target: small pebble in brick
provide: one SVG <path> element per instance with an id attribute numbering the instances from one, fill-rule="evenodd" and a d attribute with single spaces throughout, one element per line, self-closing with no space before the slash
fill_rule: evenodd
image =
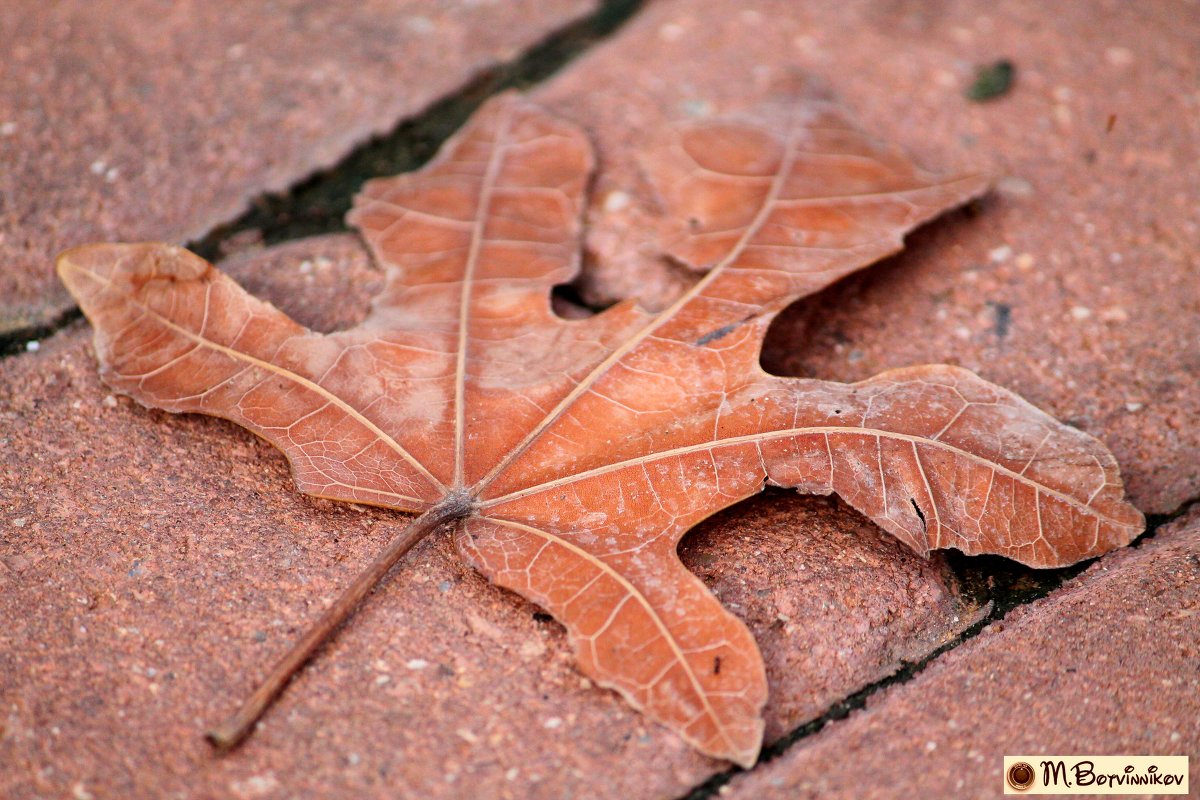
<path id="1" fill-rule="evenodd" d="M 1007 261 L 1013 256 L 1013 250 L 1011 246 L 1007 245 L 1003 245 L 988 251 L 989 259 L 993 262 L 999 264 Z"/>

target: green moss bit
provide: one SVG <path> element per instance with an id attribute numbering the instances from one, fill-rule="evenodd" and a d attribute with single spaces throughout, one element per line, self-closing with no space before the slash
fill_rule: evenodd
<path id="1" fill-rule="evenodd" d="M 1011 89 L 1015 76 L 1015 67 L 1013 63 L 1005 58 L 990 64 L 981 66 L 977 68 L 975 80 L 966 91 L 966 97 L 972 101 L 979 102 L 990 100 L 1003 96 Z"/>

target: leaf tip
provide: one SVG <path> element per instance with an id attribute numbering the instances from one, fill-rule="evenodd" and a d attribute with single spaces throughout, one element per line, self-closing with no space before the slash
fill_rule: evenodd
<path id="1" fill-rule="evenodd" d="M 89 253 L 98 245 L 83 245 L 70 248 L 59 253 L 55 260 L 55 269 L 60 279 L 72 294 L 78 299 L 78 272 L 82 265 L 88 261 Z"/>
<path id="2" fill-rule="evenodd" d="M 743 769 L 752 769 L 757 763 L 761 753 L 765 728 L 760 706 L 759 712 L 752 716 L 733 722 L 720 730 L 717 736 L 706 740 L 693 739 L 684 734 L 685 739 L 700 750 L 710 756 L 728 761 Z"/>
<path id="3" fill-rule="evenodd" d="M 56 269 L 60 279 L 82 306 L 94 290 L 89 284 L 101 285 L 127 281 L 135 289 L 154 279 L 162 279 L 172 282 L 202 279 L 215 270 L 206 260 L 180 246 L 158 242 L 136 243 L 95 243 L 73 247 L 60 253 L 56 260 Z"/>
<path id="4" fill-rule="evenodd" d="M 763 726 L 760 720 L 752 741 L 738 751 L 727 756 L 728 760 L 745 770 L 751 770 L 758 761 L 762 746 Z"/>

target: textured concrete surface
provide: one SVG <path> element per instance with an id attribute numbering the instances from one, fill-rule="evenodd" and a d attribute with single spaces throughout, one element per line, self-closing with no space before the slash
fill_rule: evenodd
<path id="1" fill-rule="evenodd" d="M 694 752 L 575 671 L 563 631 L 517 597 L 495 588 L 458 563 L 446 535 L 425 542 L 293 685 L 253 739 L 235 754 L 216 759 L 199 736 L 222 716 L 404 520 L 400 515 L 307 499 L 294 492 L 281 455 L 247 433 L 217 420 L 152 412 L 109 394 L 96 377 L 88 327 L 81 321 L 31 354 L 0 361 L 0 419 L 6 464 L 0 487 L 0 615 L 16 623 L 0 633 L 0 703 L 6 718 L 0 741 L 0 796 L 62 796 L 76 790 L 106 796 L 391 796 L 403 790 L 422 796 L 460 797 L 466 786 L 483 796 L 548 797 L 621 794 L 630 798 L 676 796 L 725 767 Z M 684 541 L 684 559 L 751 627 L 766 659 L 771 692 L 767 734 L 771 739 L 963 631 L 981 612 L 962 597 L 944 559 L 923 560 L 836 501 L 777 493 L 717 516 Z M 335 235 L 231 259 L 231 271 L 306 325 L 327 329 L 353 323 L 363 312 L 374 273 L 353 240 Z"/>
<path id="2" fill-rule="evenodd" d="M 961 212 L 911 237 L 907 253 L 794 307 L 777 325 L 763 362 L 778 373 L 857 381 L 891 367 L 948 362 L 968 367 L 1107 442 L 1122 465 L 1133 501 L 1150 513 L 1167 513 L 1200 492 L 1200 428 L 1188 422 L 1200 415 L 1200 287 L 1195 254 L 1200 251 L 1200 199 L 1193 174 L 1200 155 L 1200 12 L 1195 3 L 1073 3 L 1048 13 L 1042 3 L 839 2 L 817 3 L 674 0 L 649 6 L 616 42 L 589 52 L 535 95 L 592 130 L 608 173 L 597 182 L 589 249 L 610 263 L 593 263 L 582 290 L 593 303 L 637 293 L 660 305 L 694 277 L 657 257 L 652 227 L 656 207 L 639 170 L 636 152 L 667 120 L 736 113 L 779 93 L 803 71 L 826 83 L 869 132 L 896 143 L 932 170 L 971 165 L 995 173 L 997 190 L 972 214 Z M 982 104 L 965 98 L 978 64 L 1012 59 L 1018 75 L 1008 95 Z"/>
<path id="3" fill-rule="evenodd" d="M 136 1 L 48 3 L 22 0 L 0 6 L 0 165 L 0 332 L 50 322 L 72 304 L 52 274 L 53 256 L 69 246 L 100 240 L 190 240 L 237 216 L 255 195 L 285 189 L 315 170 L 333 164 L 353 146 L 413 115 L 491 66 L 509 60 L 550 33 L 595 9 L 593 0 L 522 0 L 518 2 L 449 4 L 414 0 L 327 3 L 297 0 L 268 4 Z"/>
<path id="4" fill-rule="evenodd" d="M 737 798 L 878 797 L 945 796 L 991 798 L 1002 793 L 1004 754 L 1151 754 L 1200 756 L 1200 512 L 1165 528 L 1144 545 L 1108 555 L 1049 597 L 1018 609 L 940 659 L 913 680 L 872 699 L 866 709 L 800 743 L 777 760 L 734 780 L 725 796 Z"/>

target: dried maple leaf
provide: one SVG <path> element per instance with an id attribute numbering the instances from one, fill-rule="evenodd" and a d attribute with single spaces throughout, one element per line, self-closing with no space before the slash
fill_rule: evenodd
<path id="1" fill-rule="evenodd" d="M 107 384 L 151 407 L 225 417 L 257 433 L 287 453 L 298 488 L 311 495 L 422 513 L 349 592 L 337 613 L 343 615 L 415 540 L 451 522 L 460 555 L 491 579 L 544 607 L 566 626 L 583 671 L 708 754 L 749 766 L 760 750 L 767 685 L 753 636 L 680 562 L 675 548 L 689 527 L 770 484 L 839 496 L 921 554 L 938 547 L 1004 555 L 1039 568 L 1067 564 L 1127 543 L 1142 529 L 1142 515 L 1123 500 L 1116 462 L 1100 443 L 961 368 L 929 366 L 895 370 L 852 385 L 770 376 L 758 365 L 761 341 L 773 316 L 787 304 L 899 249 L 906 231 L 985 189 L 981 176 L 935 177 L 860 133 L 828 103 L 801 103 L 779 129 L 740 121 L 704 121 L 680 128 L 646 160 L 668 223 L 669 255 L 703 272 L 697 283 L 661 314 L 650 315 L 628 301 L 584 320 L 565 322 L 550 311 L 549 290 L 577 275 L 581 212 L 593 154 L 582 131 L 511 95 L 492 101 L 420 172 L 368 183 L 350 216 L 386 273 L 386 284 L 362 325 L 329 335 L 312 333 L 246 292 L 196 255 L 162 244 L 93 245 L 64 253 L 58 269 L 96 328 L 96 347 Z M 313 633 L 277 671 L 295 670 L 327 632 Z M 260 690 L 255 717 L 282 684 Z"/>

